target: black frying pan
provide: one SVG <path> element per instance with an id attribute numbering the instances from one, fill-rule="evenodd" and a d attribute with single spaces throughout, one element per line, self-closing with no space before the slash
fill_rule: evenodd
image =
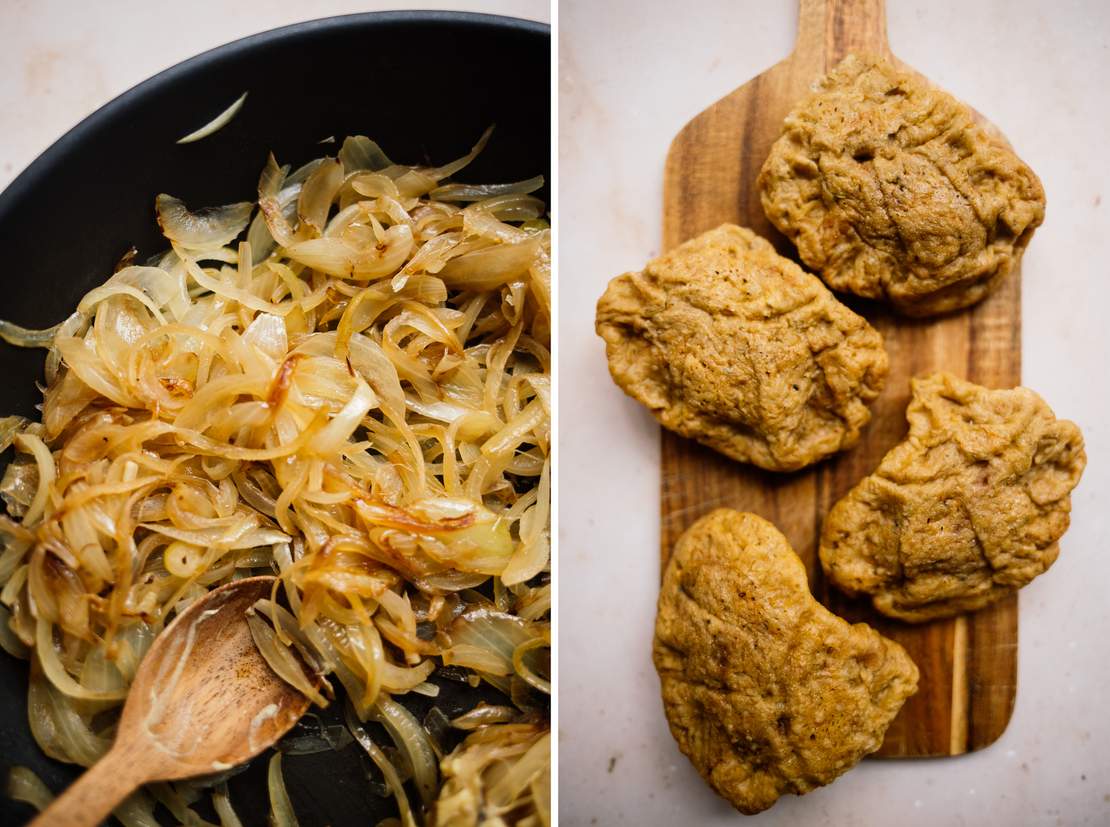
<path id="1" fill-rule="evenodd" d="M 103 281 L 130 246 L 138 246 L 141 259 L 164 248 L 154 217 L 153 200 L 158 192 L 172 193 L 194 208 L 256 198 L 257 179 L 269 151 L 293 166 L 338 149 L 320 139 L 365 133 L 399 163 L 444 163 L 465 153 L 492 122 L 497 129 L 484 152 L 459 178 L 481 183 L 519 180 L 541 173 L 550 178 L 550 37 L 547 25 L 493 16 L 436 12 L 393 12 L 337 17 L 290 26 L 236 41 L 170 68 L 115 99 L 72 129 L 31 164 L 0 196 L 0 317 L 31 327 L 45 327 L 66 317 L 86 291 Z M 370 825 L 395 812 L 392 801 L 376 794 L 356 745 L 334 752 L 288 756 L 283 762 L 287 787 L 303 827 Z M 30 766 L 56 792 L 77 776 L 78 768 L 46 759 L 32 739 L 26 719 L 27 664 L 0 653 L 0 774 L 13 765 Z M 21 350 L 0 344 L 0 414 L 34 415 L 45 352 Z M 265 754 L 229 782 L 233 804 L 247 826 L 266 823 Z M 472 707 L 481 697 L 496 702 L 496 692 L 441 678 L 441 697 L 435 702 L 450 716 Z M 244 91 L 250 91 L 245 106 L 228 126 L 195 144 L 177 145 L 176 140 L 212 119 Z M 32 815 L 31 808 L 0 796 L 0 824 L 21 824 Z M 431 700 L 412 695 L 402 700 L 422 718 Z M 30 111 L 8 113 L 8 117 L 34 117 Z M 537 195 L 550 201 L 547 187 Z"/>

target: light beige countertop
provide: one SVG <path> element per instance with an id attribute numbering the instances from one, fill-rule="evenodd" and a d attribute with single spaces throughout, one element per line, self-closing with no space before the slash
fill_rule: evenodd
<path id="1" fill-rule="evenodd" d="M 1047 216 L 1024 257 L 1023 382 L 1043 395 L 1058 415 L 1079 422 L 1086 436 L 1089 465 L 1073 500 L 1073 522 L 1055 566 L 1020 593 L 1019 682 L 1014 716 L 1003 738 L 980 753 L 949 759 L 867 761 L 832 785 L 800 798 L 787 796 L 763 815 L 745 820 L 702 782 L 668 734 L 650 654 L 659 572 L 659 432 L 652 418 L 608 379 L 602 342 L 593 333 L 594 305 L 610 277 L 637 268 L 660 249 L 663 162 L 670 140 L 692 116 L 790 53 L 798 14 L 793 0 L 699 0 L 678 4 L 656 0 L 568 1 L 561 8 L 560 275 L 560 700 L 561 816 L 564 825 L 895 825 L 899 826 L 1110 824 L 1110 516 L 1110 392 L 1110 157 L 1106 150 L 1110 126 L 1110 3 L 1057 0 L 888 0 L 889 35 L 894 53 L 996 122 L 1042 179 L 1048 194 Z"/>

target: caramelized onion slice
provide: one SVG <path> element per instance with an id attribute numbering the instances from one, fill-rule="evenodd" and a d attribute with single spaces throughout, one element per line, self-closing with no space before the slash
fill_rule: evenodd
<path id="1" fill-rule="evenodd" d="M 156 217 L 164 235 L 170 240 L 190 249 L 202 249 L 224 246 L 234 239 L 246 228 L 253 210 L 251 202 L 241 202 L 220 207 L 207 208 L 196 212 L 190 212 L 182 200 L 160 193 L 155 200 Z"/>

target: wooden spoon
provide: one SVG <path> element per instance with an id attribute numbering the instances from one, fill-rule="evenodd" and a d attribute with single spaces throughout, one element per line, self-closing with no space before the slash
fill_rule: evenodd
<path id="1" fill-rule="evenodd" d="M 970 615 L 914 627 L 881 618 L 861 601 L 851 601 L 825 584 L 817 560 L 817 540 L 824 515 L 845 492 L 876 467 L 884 453 L 904 437 L 910 377 L 942 368 L 989 387 L 1011 387 L 1020 383 L 1020 275 L 1016 268 L 991 296 L 969 310 L 937 319 L 916 321 L 893 317 L 885 308 L 849 297 L 840 297 L 867 317 L 883 335 L 891 366 L 885 390 L 872 407 L 873 416 L 858 447 L 803 472 L 777 475 L 737 463 L 664 430 L 662 449 L 662 551 L 664 564 L 679 535 L 700 516 L 721 505 L 754 512 L 777 524 L 806 564 L 812 589 L 832 610 L 853 620 L 865 620 L 905 646 L 922 671 L 921 685 L 889 729 L 880 755 L 893 757 L 952 755 L 985 747 L 1002 735 L 1013 708 L 1016 682 L 1017 602 L 1015 597 Z M 798 37 L 792 54 L 694 117 L 673 140 L 664 171 L 663 248 L 668 249 L 724 222 L 738 223 L 771 240 L 783 255 L 794 256 L 793 246 L 774 230 L 762 211 L 756 177 L 789 112 L 819 78 L 852 52 L 879 54 L 908 69 L 893 57 L 887 40 L 884 0 L 800 0 Z M 997 131 L 980 117 L 980 124 L 997 135 Z"/>
<path id="2" fill-rule="evenodd" d="M 113 746 L 104 756 L 31 823 L 31 827 L 84 827 L 101 823 L 123 799 L 144 783 L 181 779 L 227 770 L 256 756 L 288 731 L 309 707 L 309 700 L 277 676 L 258 652 L 246 622 L 246 611 L 258 600 L 269 596 L 276 578 L 265 576 L 235 581 L 212 591 L 188 607 L 158 636 L 139 667 L 124 706 Z"/>

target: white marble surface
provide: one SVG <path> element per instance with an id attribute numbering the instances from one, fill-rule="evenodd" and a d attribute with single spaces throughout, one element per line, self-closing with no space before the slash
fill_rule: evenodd
<path id="1" fill-rule="evenodd" d="M 660 248 L 661 168 L 670 139 L 690 117 L 790 52 L 797 9 L 792 0 L 695 0 L 679 5 L 661 0 L 563 0 L 560 15 L 561 415 L 560 542 L 560 802 L 564 825 L 714 825 L 743 820 L 701 782 L 667 733 L 649 653 L 658 577 L 658 430 L 648 415 L 610 383 L 601 342 L 593 333 L 594 304 L 610 276 L 638 267 Z M 801 798 L 788 797 L 749 824 L 866 825 L 1069 825 L 1110 823 L 1110 712 L 1107 707 L 1110 556 L 1107 359 L 1110 355 L 1110 160 L 1105 149 L 1110 127 L 1110 3 L 1067 0 L 888 0 L 889 33 L 896 54 L 988 115 L 1042 177 L 1048 194 L 1047 218 L 1024 258 L 1024 382 L 1042 393 L 1059 415 L 1078 421 L 1086 434 L 1090 466 L 1074 498 L 1073 523 L 1056 566 L 1021 593 L 1019 689 L 1012 722 L 1000 741 L 979 753 L 951 760 L 867 761 L 832 785 Z"/>
<path id="2" fill-rule="evenodd" d="M 239 38 L 292 23 L 335 15 L 369 11 L 430 8 L 498 14 L 549 22 L 549 0 L 342 0 L 155 0 L 0 0 L 0 34 L 4 44 L 0 59 L 0 190 L 41 152 L 85 116 L 124 91 L 160 71 L 201 52 Z"/>

